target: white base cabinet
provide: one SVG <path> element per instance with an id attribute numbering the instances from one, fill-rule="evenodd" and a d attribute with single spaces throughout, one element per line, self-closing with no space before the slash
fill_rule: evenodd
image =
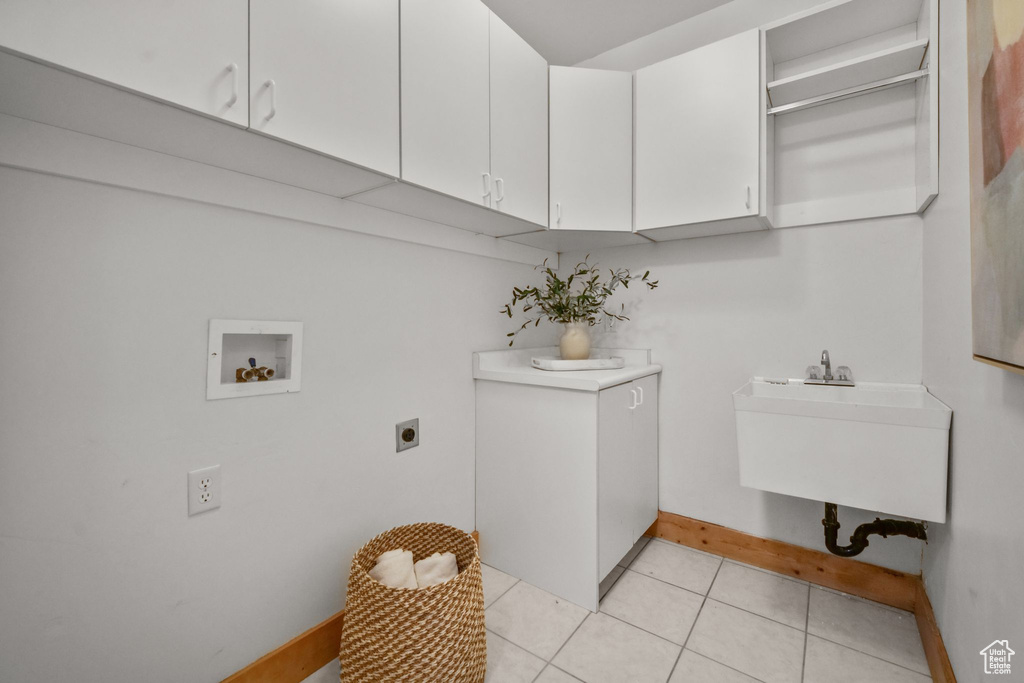
<path id="1" fill-rule="evenodd" d="M 482 561 L 594 612 L 598 609 L 599 585 L 658 517 L 658 365 L 635 366 L 633 374 L 650 373 L 607 388 L 584 390 L 500 380 L 477 379 L 476 384 L 476 526 L 481 535 Z M 532 371 L 546 375 L 580 375 L 585 373 Z M 537 381 L 556 381 L 543 375 Z"/>

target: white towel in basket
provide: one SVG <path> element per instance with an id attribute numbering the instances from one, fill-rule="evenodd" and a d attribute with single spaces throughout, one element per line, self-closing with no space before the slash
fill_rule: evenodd
<path id="1" fill-rule="evenodd" d="M 395 588 L 417 588 L 416 574 L 414 569 L 413 552 L 401 549 L 397 549 L 383 553 L 379 556 L 373 569 L 369 570 L 369 575 L 381 584 Z"/>
<path id="2" fill-rule="evenodd" d="M 456 556 L 450 552 L 436 553 L 415 563 L 414 569 L 418 586 L 422 588 L 439 584 L 454 578 L 458 575 L 458 568 Z"/>

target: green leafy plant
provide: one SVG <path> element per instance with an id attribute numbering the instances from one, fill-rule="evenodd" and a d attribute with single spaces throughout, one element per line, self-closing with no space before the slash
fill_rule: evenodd
<path id="1" fill-rule="evenodd" d="M 649 270 L 641 277 L 633 276 L 628 269 L 608 270 L 609 278 L 603 281 L 597 264 L 589 264 L 589 255 L 582 261 L 577 263 L 572 273 L 563 280 L 547 264 L 547 259 L 537 269 L 543 268 L 546 276 L 545 283 L 542 287 L 513 288 L 513 299 L 499 312 L 513 318 L 516 306 L 522 305 L 522 313 L 527 314 L 527 319 L 516 331 L 506 334 L 510 339 L 509 346 L 513 345 L 516 336 L 531 325 L 535 327 L 545 318 L 553 323 L 587 323 L 591 326 L 597 325 L 606 319 L 629 320 L 624 314 L 624 303 L 616 313 L 605 306 L 620 284 L 628 289 L 630 282 L 639 281 L 652 290 L 658 286 L 658 281 L 649 279 Z"/>

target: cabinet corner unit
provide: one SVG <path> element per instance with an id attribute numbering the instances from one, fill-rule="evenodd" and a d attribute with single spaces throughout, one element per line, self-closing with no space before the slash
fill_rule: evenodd
<path id="1" fill-rule="evenodd" d="M 648 350 L 613 350 L 612 354 L 627 359 L 623 369 L 577 372 L 549 372 L 529 367 L 532 355 L 555 355 L 557 348 L 474 353 L 474 373 L 476 389 L 476 525 L 481 535 L 481 556 L 486 563 L 594 612 L 598 609 L 599 585 L 655 520 L 658 508 L 658 376 L 661 366 L 650 364 Z"/>

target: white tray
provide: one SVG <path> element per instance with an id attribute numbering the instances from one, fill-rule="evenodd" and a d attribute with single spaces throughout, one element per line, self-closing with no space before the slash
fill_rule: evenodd
<path id="1" fill-rule="evenodd" d="M 532 357 L 532 366 L 538 369 L 550 371 L 606 370 L 623 368 L 626 363 L 622 357 L 599 358 L 593 358 L 585 360 L 566 360 L 553 356 Z"/>

